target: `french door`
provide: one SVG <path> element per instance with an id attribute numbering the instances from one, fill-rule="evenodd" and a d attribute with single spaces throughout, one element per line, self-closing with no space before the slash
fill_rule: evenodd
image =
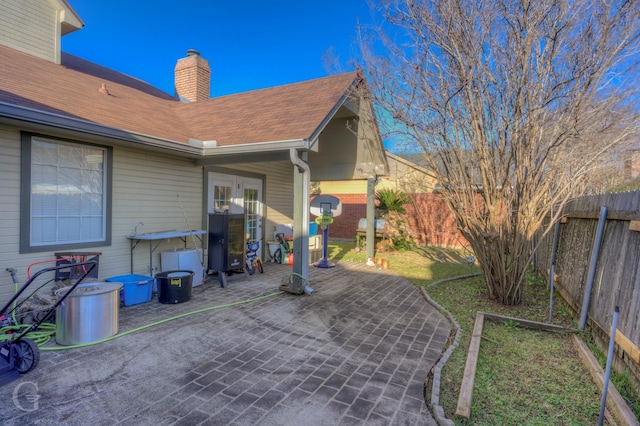
<path id="1" fill-rule="evenodd" d="M 209 172 L 208 177 L 208 213 L 221 213 L 225 212 L 232 213 L 244 213 L 246 226 L 246 236 L 247 242 L 252 242 L 262 240 L 263 235 L 262 231 L 263 215 L 262 180 L 253 178 Z"/>

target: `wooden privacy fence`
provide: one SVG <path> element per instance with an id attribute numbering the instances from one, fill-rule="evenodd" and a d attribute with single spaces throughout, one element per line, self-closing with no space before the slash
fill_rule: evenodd
<path id="1" fill-rule="evenodd" d="M 582 310 L 593 247 L 602 206 L 606 206 L 608 211 L 597 259 L 588 309 L 588 320 L 603 342 L 610 331 L 615 305 L 620 307 L 616 338 L 618 359 L 625 362 L 637 378 L 640 378 L 640 323 L 639 319 L 640 307 L 640 191 L 633 191 L 585 197 L 573 200 L 564 208 L 560 228 L 555 262 L 556 287 L 565 300 L 580 314 Z M 549 273 L 554 235 L 552 231 L 541 240 L 536 255 L 535 267 L 546 275 Z"/>

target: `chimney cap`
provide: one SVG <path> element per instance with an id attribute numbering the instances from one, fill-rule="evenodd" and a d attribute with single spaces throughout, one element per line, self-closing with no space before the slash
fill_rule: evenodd
<path id="1" fill-rule="evenodd" d="M 198 56 L 200 55 L 198 51 L 194 49 L 188 49 L 187 52 L 187 56 Z"/>

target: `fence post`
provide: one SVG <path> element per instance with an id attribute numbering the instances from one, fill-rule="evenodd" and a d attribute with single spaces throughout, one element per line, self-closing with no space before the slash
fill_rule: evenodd
<path id="1" fill-rule="evenodd" d="M 608 350 L 607 360 L 605 374 L 603 384 L 603 392 L 601 402 L 600 412 L 598 425 L 601 426 L 603 425 L 604 415 L 606 404 L 607 395 L 612 361 L 614 350 L 615 340 L 619 311 L 619 307 L 615 306 L 614 313 L 612 323 L 610 340 Z"/>
<path id="2" fill-rule="evenodd" d="M 555 271 L 556 255 L 559 237 L 560 227 L 560 219 L 556 223 L 554 231 L 554 238 L 552 247 L 550 271 L 548 279 L 548 288 L 550 292 L 549 322 L 551 325 L 552 321 L 553 305 L 554 291 Z"/>
<path id="3" fill-rule="evenodd" d="M 602 240 L 604 228 L 606 221 L 608 209 L 606 206 L 602 206 L 596 235 L 594 241 L 591 259 L 583 301 L 579 327 L 580 330 L 584 330 L 586 324 L 588 311 L 592 289 L 595 276 L 596 265 L 598 260 L 600 247 Z"/>

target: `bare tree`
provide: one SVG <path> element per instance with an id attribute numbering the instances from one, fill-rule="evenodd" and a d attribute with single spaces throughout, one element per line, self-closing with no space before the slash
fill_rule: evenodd
<path id="1" fill-rule="evenodd" d="M 483 270 L 490 295 L 505 304 L 520 304 L 527 265 L 530 260 L 532 235 L 541 228 L 548 233 L 566 201 L 587 187 L 583 184 L 606 153 L 638 134 L 638 68 L 640 26 L 638 1 L 610 0 L 389 0 L 384 8 L 385 21 L 377 30 L 363 30 L 362 45 L 365 68 L 377 104 L 382 108 L 381 121 L 393 122 L 392 129 L 424 153 L 462 233 L 470 243 Z"/>

